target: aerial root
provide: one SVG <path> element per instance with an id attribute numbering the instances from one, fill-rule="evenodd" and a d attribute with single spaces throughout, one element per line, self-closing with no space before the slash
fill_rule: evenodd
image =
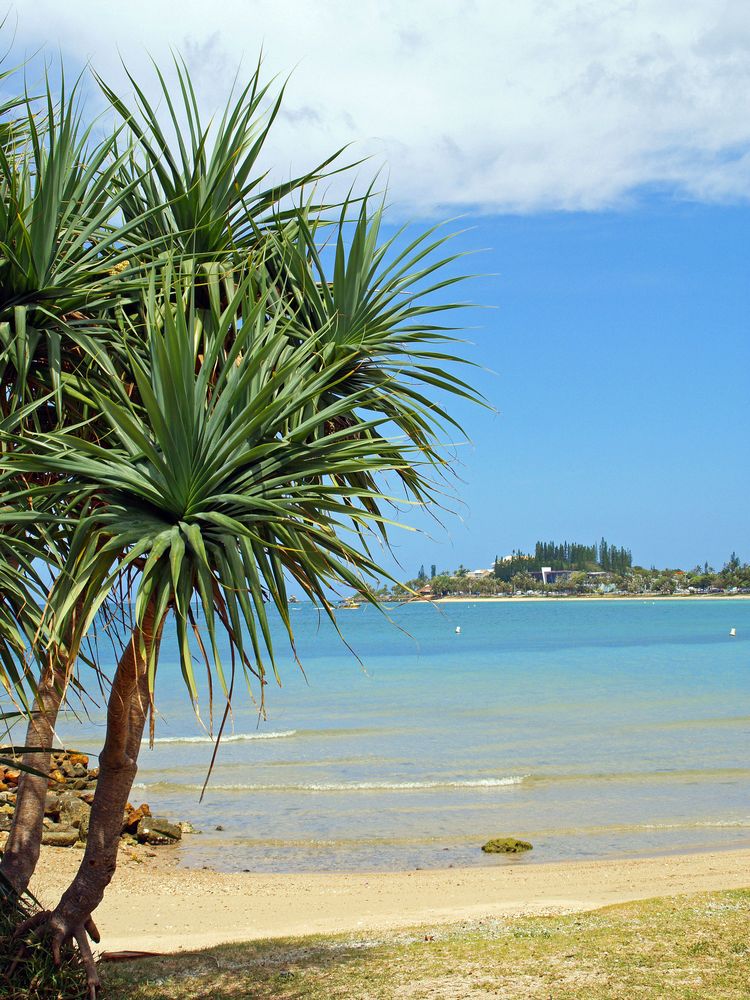
<path id="1" fill-rule="evenodd" d="M 60 966 L 62 946 L 71 940 L 75 941 L 86 972 L 90 1000 L 96 1000 L 100 982 L 93 953 L 89 942 L 89 938 L 97 944 L 100 940 L 100 934 L 90 914 L 86 915 L 83 919 L 67 920 L 59 914 L 52 913 L 49 923 L 53 958 L 56 965 Z"/>
<path id="2" fill-rule="evenodd" d="M 9 970 L 10 977 L 24 957 L 27 945 L 20 939 L 31 932 L 37 940 L 49 935 L 53 959 L 57 967 L 61 965 L 62 957 L 61 952 L 64 945 L 71 941 L 75 942 L 85 970 L 90 1000 L 96 1000 L 98 991 L 101 985 L 89 939 L 96 943 L 100 942 L 100 934 L 90 914 L 81 919 L 69 920 L 54 911 L 41 911 L 23 921 L 14 931 L 13 938 L 18 940 L 18 950 Z"/>

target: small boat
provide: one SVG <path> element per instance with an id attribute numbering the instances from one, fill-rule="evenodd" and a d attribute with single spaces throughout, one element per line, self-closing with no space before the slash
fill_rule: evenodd
<path id="1" fill-rule="evenodd" d="M 736 637 L 736 628 L 732 627 L 734 628 L 731 628 L 729 633 L 730 637 Z"/>
<path id="2" fill-rule="evenodd" d="M 461 634 L 461 628 L 460 626 L 456 626 L 455 630 L 455 634 Z"/>
<path id="3" fill-rule="evenodd" d="M 341 602 L 337 607 L 337 610 L 356 610 L 360 608 L 360 603 L 352 599 Z"/>

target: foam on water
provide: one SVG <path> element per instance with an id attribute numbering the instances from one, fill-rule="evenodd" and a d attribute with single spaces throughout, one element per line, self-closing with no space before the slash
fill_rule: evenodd
<path id="1" fill-rule="evenodd" d="M 209 789 L 214 792 L 346 792 L 369 791 L 396 791 L 473 788 L 495 788 L 519 785 L 525 780 L 525 776 L 510 776 L 496 779 L 413 781 L 392 781 L 332 782 L 293 784 L 245 784 L 241 783 L 223 784 L 209 784 Z M 203 785 L 187 783 L 181 784 L 156 781 L 152 783 L 138 783 L 133 786 L 141 790 L 154 789 L 194 791 L 202 791 Z"/>
<path id="2" fill-rule="evenodd" d="M 296 729 L 287 731 L 244 733 L 226 735 L 221 738 L 221 743 L 229 743 L 289 738 L 297 734 Z M 213 744 L 217 741 L 215 737 L 207 735 L 203 736 L 192 736 L 158 737 L 153 740 L 153 744 Z M 148 745 L 150 740 L 144 739 L 142 743 Z"/>

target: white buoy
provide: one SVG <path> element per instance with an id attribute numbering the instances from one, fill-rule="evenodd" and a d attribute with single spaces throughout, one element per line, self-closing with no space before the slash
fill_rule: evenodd
<path id="1" fill-rule="evenodd" d="M 736 628 L 732 627 L 734 628 L 731 628 L 729 633 L 730 637 L 736 637 Z"/>
<path id="2" fill-rule="evenodd" d="M 460 626 L 456 626 L 455 631 L 456 634 L 461 634 L 461 628 Z"/>

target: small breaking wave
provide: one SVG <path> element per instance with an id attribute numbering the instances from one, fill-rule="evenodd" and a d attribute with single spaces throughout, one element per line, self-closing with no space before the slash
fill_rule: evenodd
<path id="1" fill-rule="evenodd" d="M 494 788 L 521 785 L 527 777 L 518 775 L 498 778 L 459 780 L 430 780 L 338 782 L 329 782 L 294 784 L 245 784 L 241 783 L 223 784 L 210 783 L 209 790 L 217 792 L 289 792 L 306 793 L 329 792 L 386 791 L 428 790 L 454 788 Z M 189 791 L 201 790 L 203 786 L 196 784 L 177 784 L 165 782 L 155 782 L 151 784 L 140 784 L 134 787 L 155 789 L 156 788 Z"/>
<path id="2" fill-rule="evenodd" d="M 234 734 L 222 737 L 221 742 L 226 743 L 287 738 L 297 735 L 297 730 L 245 733 Z M 160 737 L 154 739 L 154 744 L 212 744 L 216 742 L 215 738 L 207 735 L 202 736 Z M 141 743 L 148 744 L 148 739 L 144 739 Z"/>

